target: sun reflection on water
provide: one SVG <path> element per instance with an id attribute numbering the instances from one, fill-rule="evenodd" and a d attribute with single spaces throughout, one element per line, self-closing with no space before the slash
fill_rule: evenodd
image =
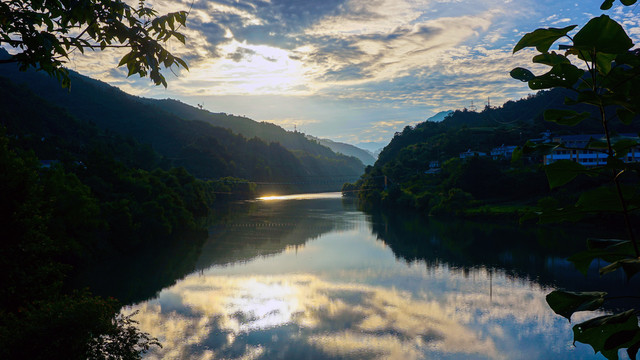
<path id="1" fill-rule="evenodd" d="M 500 319 L 514 319 L 518 322 L 528 323 L 535 319 L 546 326 L 555 319 L 547 310 L 542 296 L 532 296 L 541 290 L 502 281 L 493 291 L 501 296 L 491 301 L 488 294 L 474 292 L 443 298 L 428 292 L 418 296 L 396 289 L 361 284 L 332 282 L 310 274 L 231 276 L 208 274 L 194 274 L 162 292 L 157 300 L 129 308 L 128 311 L 140 310 L 139 318 L 141 329 L 159 338 L 165 347 L 154 351 L 148 358 L 200 358 L 206 353 L 215 358 L 270 358 L 270 352 L 287 351 L 309 354 L 310 358 L 337 357 L 383 359 L 420 359 L 428 353 L 502 359 L 510 357 L 496 348 L 496 341 L 503 341 L 510 330 L 502 327 Z"/>
<path id="2" fill-rule="evenodd" d="M 298 293 L 297 289 L 286 282 L 281 280 L 272 281 L 266 280 L 266 281 L 255 278 L 244 279 L 239 281 L 236 295 L 228 299 L 227 310 L 232 316 L 238 320 L 238 328 L 241 332 L 246 331 L 262 329 L 283 325 L 290 322 L 295 313 L 301 311 L 297 297 Z"/>
<path id="3" fill-rule="evenodd" d="M 262 196 L 257 199 L 263 201 L 286 200 L 306 200 L 321 199 L 325 199 L 342 198 L 342 192 L 332 192 L 330 193 L 307 193 L 301 194 L 279 195 L 270 195 Z"/>

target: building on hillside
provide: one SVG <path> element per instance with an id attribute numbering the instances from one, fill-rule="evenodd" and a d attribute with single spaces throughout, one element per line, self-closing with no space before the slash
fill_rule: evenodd
<path id="1" fill-rule="evenodd" d="M 600 151 L 586 148 L 591 141 L 606 141 L 603 134 L 591 135 L 570 135 L 553 137 L 550 141 L 562 144 L 563 146 L 555 149 L 550 153 L 543 157 L 543 164 L 547 165 L 559 160 L 570 160 L 587 167 L 602 166 L 607 164 L 607 153 Z M 640 145 L 630 149 L 628 153 L 621 159 L 626 162 L 635 162 L 640 161 Z M 636 140 L 639 138 L 633 134 L 623 134 L 622 136 Z"/>
<path id="2" fill-rule="evenodd" d="M 542 143 L 551 141 L 552 135 L 551 131 L 547 130 L 544 132 L 540 133 L 540 138 L 529 139 L 530 142 L 537 143 Z"/>
<path id="3" fill-rule="evenodd" d="M 429 162 L 429 169 L 424 172 L 426 174 L 435 174 L 440 173 L 441 169 L 440 166 L 440 162 L 437 160 L 433 160 Z"/>
<path id="4" fill-rule="evenodd" d="M 471 158 L 476 156 L 479 157 L 483 157 L 487 156 L 487 154 L 483 152 L 477 151 L 473 151 L 470 149 L 465 152 L 459 154 L 460 159 L 464 159 Z"/>
<path id="5" fill-rule="evenodd" d="M 516 146 L 507 146 L 503 145 L 496 147 L 491 150 L 490 154 L 493 160 L 508 159 L 512 157 L 513 153 L 516 148 Z"/>
<path id="6" fill-rule="evenodd" d="M 59 160 L 40 160 L 40 167 L 43 168 L 50 168 L 54 166 L 59 163 Z"/>

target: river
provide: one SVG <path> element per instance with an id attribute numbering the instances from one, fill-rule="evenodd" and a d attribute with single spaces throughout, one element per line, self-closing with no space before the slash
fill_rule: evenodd
<path id="1" fill-rule="evenodd" d="M 370 214 L 359 211 L 354 203 L 337 193 L 267 198 L 235 204 L 234 215 L 212 225 L 191 272 L 148 299 L 125 307 L 124 313 L 139 312 L 135 316 L 140 328 L 159 339 L 163 346 L 145 354 L 145 359 L 574 359 L 595 358 L 589 346 L 573 342 L 570 322 L 549 310 L 544 296 L 555 288 L 584 289 L 620 285 L 625 279 L 615 275 L 602 282 L 599 278 L 589 279 L 576 272 L 564 258 L 574 250 L 576 241 L 563 232 L 540 228 L 521 229 L 516 226 L 455 221 L 445 222 L 395 212 Z M 585 319 L 594 315 L 577 313 L 572 320 Z"/>

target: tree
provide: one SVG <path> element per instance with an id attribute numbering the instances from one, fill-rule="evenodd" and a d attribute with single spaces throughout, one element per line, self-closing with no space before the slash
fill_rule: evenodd
<path id="1" fill-rule="evenodd" d="M 19 51 L 8 59 L 0 60 L 0 63 L 18 63 L 20 70 L 24 71 L 31 67 L 44 71 L 58 79 L 64 87 L 69 87 L 70 81 L 68 72 L 64 67 L 71 53 L 77 50 L 83 53 L 86 49 L 127 48 L 131 50 L 120 60 L 118 66 L 127 65 L 128 77 L 137 73 L 141 77 L 148 76 L 157 85 L 167 86 L 165 78 L 160 71 L 161 67 L 170 68 L 175 65 L 189 70 L 186 62 L 165 49 L 163 43 L 173 38 L 185 43 L 185 36 L 177 30 L 186 25 L 187 11 L 174 12 L 158 17 L 157 12 L 140 0 L 137 8 L 131 7 L 122 0 L 3 0 L 0 4 L 0 45 L 7 45 Z"/>
<path id="2" fill-rule="evenodd" d="M 573 36 L 568 35 L 575 27 L 538 29 L 525 35 L 514 48 L 514 53 L 526 47 L 535 47 L 539 53 L 532 62 L 552 67 L 547 73 L 537 76 L 527 69 L 517 68 L 511 71 L 512 77 L 528 83 L 530 88 L 535 90 L 561 87 L 574 91 L 575 97 L 565 99 L 565 105 L 585 104 L 598 108 L 599 117 L 593 120 L 589 112 L 549 109 L 544 112 L 545 119 L 562 125 L 574 126 L 584 121 L 598 121 L 602 127 L 604 139 L 591 139 L 586 149 L 604 154 L 607 158 L 607 165 L 588 168 L 572 161 L 556 161 L 545 168 L 550 187 L 555 188 L 567 184 L 580 175 L 607 179 L 601 186 L 583 192 L 575 205 L 559 208 L 555 205 L 542 210 L 541 220 L 577 220 L 588 214 L 610 213 L 622 217 L 626 228 L 628 239 L 590 239 L 587 244 L 588 249 L 569 258 L 585 274 L 593 260 L 602 259 L 610 264 L 599 269 L 601 275 L 621 268 L 630 278 L 640 271 L 640 248 L 632 215 L 640 209 L 639 163 L 626 163 L 627 152 L 640 146 L 639 139 L 616 136 L 610 129 L 613 122 L 619 121 L 626 125 L 636 121 L 640 111 L 640 49 L 633 49 L 634 44 L 621 25 L 604 14 L 592 19 Z M 591 345 L 596 352 L 600 352 L 609 359 L 618 359 L 618 349 L 626 349 L 630 358 L 635 359 L 640 347 L 640 329 L 636 310 L 630 310 L 616 314 L 600 316 L 573 326 L 574 340 Z M 556 313 L 569 319 L 576 311 L 597 310 L 610 298 L 605 292 L 570 292 L 558 290 L 547 295 L 547 302 Z M 563 144 L 526 144 L 523 151 L 558 148 L 571 149 Z M 559 47 L 565 53 L 548 52 L 552 45 L 562 38 L 570 42 Z M 615 0 L 607 0 L 600 7 L 604 10 L 610 9 Z M 622 4 L 628 6 L 634 4 L 637 0 L 621 0 Z"/>

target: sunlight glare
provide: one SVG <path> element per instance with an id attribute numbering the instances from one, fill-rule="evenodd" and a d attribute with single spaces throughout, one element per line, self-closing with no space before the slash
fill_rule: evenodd
<path id="1" fill-rule="evenodd" d="M 245 42 L 232 41 L 221 47 L 222 58 L 210 60 L 190 72 L 188 76 L 192 81 L 206 81 L 214 84 L 212 88 L 205 89 L 206 92 L 218 95 L 227 94 L 249 94 L 254 95 L 277 94 L 304 94 L 306 87 L 303 64 L 298 60 L 291 59 L 289 51 L 265 45 L 252 45 Z"/>
<path id="2" fill-rule="evenodd" d="M 269 195 L 257 198 L 257 200 L 265 201 L 284 200 L 302 200 L 323 199 L 342 198 L 342 192 L 332 192 L 330 193 L 310 193 L 302 194 L 280 195 Z"/>
<path id="3" fill-rule="evenodd" d="M 286 280 L 274 281 L 269 281 L 269 279 L 260 279 L 252 278 L 245 280 L 240 284 L 237 295 L 231 299 L 228 305 L 230 312 L 234 314 L 239 322 L 238 328 L 241 332 L 253 330 L 270 328 L 292 322 L 294 314 L 301 311 L 298 299 L 298 290 L 289 284 Z"/>

